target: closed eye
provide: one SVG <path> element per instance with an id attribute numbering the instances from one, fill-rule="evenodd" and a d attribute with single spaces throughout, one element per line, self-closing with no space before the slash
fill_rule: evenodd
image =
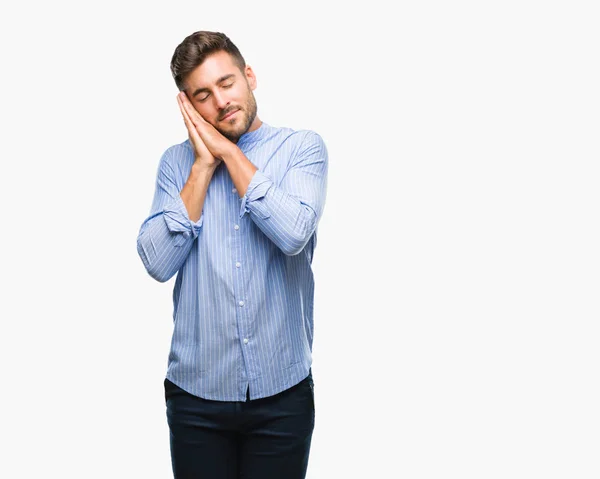
<path id="1" fill-rule="evenodd" d="M 206 94 L 208 95 L 198 100 L 199 102 L 203 102 L 207 100 L 209 98 L 210 94 Z M 226 85 L 222 85 L 224 86 L 222 87 L 227 89 L 232 87 L 235 82 L 233 82 L 231 83 Z"/>

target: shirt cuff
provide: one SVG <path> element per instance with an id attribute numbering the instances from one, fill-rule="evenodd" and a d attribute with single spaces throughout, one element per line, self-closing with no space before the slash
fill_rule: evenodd
<path id="1" fill-rule="evenodd" d="M 244 215 L 246 213 L 250 213 L 253 202 L 265 196 L 267 192 L 273 184 L 273 181 L 259 170 L 256 170 L 248 186 L 245 194 L 242 198 L 240 210 L 240 220 Z M 264 218 L 270 216 L 267 211 L 261 211 L 261 217 Z"/>
<path id="2" fill-rule="evenodd" d="M 182 233 L 184 238 L 188 238 L 191 236 L 195 239 L 198 235 L 203 222 L 203 213 L 202 211 L 201 216 L 197 222 L 192 222 L 189 217 L 187 210 L 180 195 L 178 195 L 171 203 L 164 207 L 163 211 L 165 221 L 170 232 L 175 233 Z"/>

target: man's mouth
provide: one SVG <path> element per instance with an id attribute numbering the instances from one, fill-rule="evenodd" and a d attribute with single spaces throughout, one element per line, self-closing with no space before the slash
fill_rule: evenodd
<path id="1" fill-rule="evenodd" d="M 238 109 L 239 110 L 235 110 L 229 113 L 223 118 L 222 117 L 222 121 L 230 118 L 234 115 L 240 110 Z"/>

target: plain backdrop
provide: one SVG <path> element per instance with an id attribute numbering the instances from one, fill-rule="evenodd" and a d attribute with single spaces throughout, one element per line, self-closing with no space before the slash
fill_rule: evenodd
<path id="1" fill-rule="evenodd" d="M 0 477 L 7 478 L 169 478 L 171 473 L 163 384 L 172 329 L 172 280 L 161 285 L 147 274 L 136 251 L 137 233 L 151 206 L 158 161 L 166 148 L 187 138 L 169 66 L 174 48 L 194 30 L 225 31 L 256 72 L 258 114 L 267 124 L 318 131 L 327 144 L 330 163 L 327 199 L 313 265 L 316 280 L 313 361 L 316 420 L 307 478 L 505 479 L 600 478 L 599 295 L 600 280 L 599 175 L 600 86 L 598 11 L 592 1 L 425 2 L 175 2 L 159 7 L 149 2 L 26 2 L 3 6 L 0 13 L 2 198 L 2 285 L 0 351 L 2 366 Z"/>

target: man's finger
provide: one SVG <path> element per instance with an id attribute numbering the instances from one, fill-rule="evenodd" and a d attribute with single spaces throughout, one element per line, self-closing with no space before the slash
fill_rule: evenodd
<path id="1" fill-rule="evenodd" d="M 205 129 L 208 123 L 203 124 L 199 121 L 194 118 L 193 113 L 197 113 L 193 106 L 186 108 L 185 100 L 178 96 L 178 100 L 180 104 L 180 108 L 182 109 L 182 113 L 188 121 L 191 129 L 194 130 L 193 136 L 203 141 L 207 132 Z M 194 111 L 190 112 L 190 107 Z"/>
<path id="2" fill-rule="evenodd" d="M 187 111 L 190 117 L 194 122 L 195 124 L 199 123 L 204 124 L 208 123 L 199 113 L 191 103 L 184 91 L 180 93 L 179 97 Z"/>
<path id="3" fill-rule="evenodd" d="M 182 114 L 184 121 L 185 124 L 189 131 L 192 125 L 191 126 L 191 121 L 188 116 L 182 103 L 179 96 L 177 97 L 178 103 L 178 105 Z"/>
<path id="4" fill-rule="evenodd" d="M 178 103 L 181 111 L 184 118 L 184 121 L 188 130 L 190 137 L 200 141 L 200 137 L 196 128 L 192 120 L 188 114 L 181 101 L 178 95 Z"/>

